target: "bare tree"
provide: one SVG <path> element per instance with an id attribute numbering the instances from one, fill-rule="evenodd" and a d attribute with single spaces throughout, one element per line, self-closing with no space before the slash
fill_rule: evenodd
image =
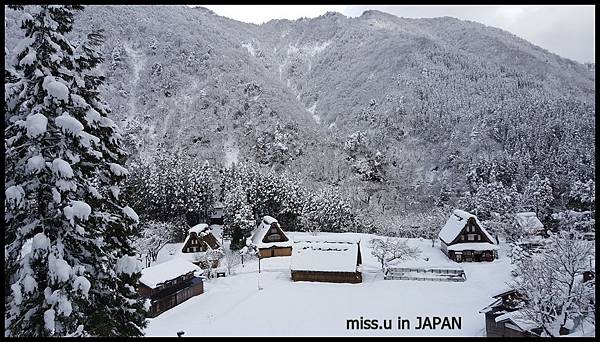
<path id="1" fill-rule="evenodd" d="M 223 258 L 224 266 L 226 267 L 229 275 L 231 275 L 231 273 L 232 269 L 236 267 L 237 265 L 241 264 L 241 256 L 240 252 L 236 251 L 233 251 L 229 249 L 224 250 Z"/>
<path id="2" fill-rule="evenodd" d="M 561 330 L 577 328 L 573 325 L 586 321 L 595 323 L 595 281 L 583 282 L 583 272 L 590 269 L 590 258 L 594 258 L 594 242 L 583 240 L 578 232 L 570 232 L 562 232 L 552 237 L 551 243 L 543 253 L 529 257 L 525 257 L 517 261 L 517 276 L 514 287 L 518 291 L 525 296 L 522 313 L 525 318 L 537 324 L 542 328 L 545 335 L 552 336 L 560 336 Z"/>
<path id="3" fill-rule="evenodd" d="M 171 224 L 157 221 L 146 221 L 145 227 L 142 231 L 142 235 L 135 243 L 135 247 L 141 257 L 145 259 L 146 267 L 148 267 L 157 260 L 159 251 L 169 242 L 173 234 L 173 228 Z"/>
<path id="4" fill-rule="evenodd" d="M 224 254 L 223 250 L 220 248 L 216 250 L 210 248 L 205 252 L 203 252 L 200 256 L 199 260 L 201 265 L 205 266 L 205 270 L 207 271 L 209 277 L 211 277 L 213 273 L 213 269 L 217 268 L 220 261 Z"/>
<path id="5" fill-rule="evenodd" d="M 420 255 L 421 251 L 418 247 L 410 247 L 407 243 L 407 239 L 403 239 L 389 237 L 384 240 L 377 238 L 370 240 L 370 244 L 372 248 L 372 255 L 376 257 L 381 262 L 382 270 L 390 262 L 394 260 L 404 260 L 417 258 Z"/>

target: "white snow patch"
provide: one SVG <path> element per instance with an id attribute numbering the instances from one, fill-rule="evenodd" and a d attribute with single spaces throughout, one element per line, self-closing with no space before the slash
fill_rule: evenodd
<path id="1" fill-rule="evenodd" d="M 142 263 L 134 257 L 125 255 L 121 257 L 121 258 L 117 260 L 116 269 L 117 273 L 121 273 L 130 275 L 136 273 L 140 272 L 142 269 Z"/>
<path id="2" fill-rule="evenodd" d="M 97 111 L 92 108 L 89 108 L 85 113 L 85 118 L 89 125 L 91 126 L 95 124 L 96 122 L 100 122 L 101 120 L 101 116 Z"/>
<path id="3" fill-rule="evenodd" d="M 142 275 L 139 281 L 147 286 L 151 288 L 155 288 L 162 283 L 176 278 L 190 272 L 198 271 L 201 269 L 194 264 L 181 258 L 176 258 L 166 262 L 146 268 L 141 271 Z"/>
<path id="4" fill-rule="evenodd" d="M 91 284 L 88 279 L 84 276 L 79 276 L 74 280 L 73 284 L 73 288 L 75 291 L 79 290 L 81 291 L 83 295 L 87 296 L 88 293 L 90 288 L 91 288 Z"/>
<path id="5" fill-rule="evenodd" d="M 307 51 L 310 56 L 313 57 L 323 51 L 331 44 L 331 39 L 320 44 L 317 43 L 316 45 L 311 48 L 307 49 L 309 50 Z"/>
<path id="6" fill-rule="evenodd" d="M 58 313 L 63 315 L 67 317 L 72 313 L 72 305 L 69 299 L 61 293 L 58 297 L 57 310 Z"/>
<path id="7" fill-rule="evenodd" d="M 42 86 L 50 96 L 64 101 L 68 101 L 69 92 L 68 88 L 62 83 L 57 81 L 53 76 L 46 76 L 43 82 Z"/>
<path id="8" fill-rule="evenodd" d="M 317 104 L 317 102 L 315 102 L 311 107 L 307 108 L 307 111 L 311 113 L 313 118 L 317 124 L 321 124 L 321 119 L 319 115 L 315 113 L 316 108 Z"/>
<path id="9" fill-rule="evenodd" d="M 31 37 L 27 37 L 22 39 L 21 39 L 17 45 L 16 45 L 11 54 L 13 56 L 12 59 L 13 60 L 11 64 L 12 65 L 16 64 L 17 60 L 16 59 L 18 55 L 19 55 L 26 49 L 34 43 L 35 39 Z"/>
<path id="10" fill-rule="evenodd" d="M 26 166 L 26 173 L 29 174 L 35 174 L 45 169 L 46 166 L 44 158 L 40 155 L 36 155 L 28 159 Z"/>
<path id="11" fill-rule="evenodd" d="M 71 200 L 70 205 L 63 209 L 64 214 L 71 223 L 74 224 L 74 218 L 76 217 L 83 221 L 87 221 L 91 212 L 91 207 L 86 203 L 82 201 L 75 201 Z"/>
<path id="12" fill-rule="evenodd" d="M 27 129 L 27 135 L 32 138 L 36 137 L 46 132 L 47 128 L 48 119 L 42 114 L 38 113 L 27 117 L 25 122 L 25 126 Z"/>
<path id="13" fill-rule="evenodd" d="M 111 192 L 114 198 L 118 200 L 119 194 L 120 194 L 120 190 L 119 186 L 114 185 L 110 187 Z"/>
<path id="14" fill-rule="evenodd" d="M 35 235 L 32 240 L 31 250 L 34 251 L 39 250 L 37 249 L 43 250 L 47 250 L 49 247 L 50 242 L 48 237 L 42 232 L 40 232 Z"/>
<path id="15" fill-rule="evenodd" d="M 251 42 L 247 43 L 243 42 L 245 43 L 240 44 L 242 45 L 242 47 L 246 48 L 249 53 L 253 56 L 255 56 L 255 50 Z"/>
<path id="16" fill-rule="evenodd" d="M 30 277 L 32 276 L 28 274 L 23 278 L 22 282 L 25 294 L 29 294 L 34 292 L 37 288 L 37 283 L 33 277 Z"/>
<path id="17" fill-rule="evenodd" d="M 69 265 L 64 259 L 57 258 L 51 253 L 48 259 L 49 273 L 49 278 L 57 282 L 65 282 L 69 279 L 71 271 L 71 267 Z"/>
<path id="18" fill-rule="evenodd" d="M 25 195 L 24 189 L 19 185 L 13 186 L 15 185 L 11 186 L 5 190 L 5 195 L 6 201 L 10 203 L 13 202 L 15 206 L 19 206 L 22 202 Z"/>
<path id="19" fill-rule="evenodd" d="M 56 203 L 60 203 L 61 201 L 61 196 L 57 189 L 53 187 L 52 190 L 53 201 Z"/>
<path id="20" fill-rule="evenodd" d="M 54 331 L 55 327 L 55 312 L 53 309 L 49 309 L 44 312 L 44 327 L 48 330 L 52 332 Z"/>
<path id="21" fill-rule="evenodd" d="M 63 114 L 55 119 L 56 124 L 63 132 L 67 132 L 71 133 L 75 135 L 80 133 L 85 127 L 75 118 L 71 116 L 65 111 Z"/>
<path id="22" fill-rule="evenodd" d="M 60 177 L 68 178 L 72 178 L 74 175 L 73 171 L 69 163 L 64 160 L 60 158 L 57 158 L 53 160 L 52 165 L 52 169 L 54 173 Z"/>
<path id="23" fill-rule="evenodd" d="M 19 64 L 22 66 L 31 65 L 37 60 L 37 56 L 35 51 L 32 49 L 30 49 L 27 55 L 22 58 Z"/>
<path id="24" fill-rule="evenodd" d="M 239 148 L 235 146 L 231 137 L 229 137 L 225 144 L 225 163 L 226 167 L 231 167 L 232 164 L 238 162 Z"/>
<path id="25" fill-rule="evenodd" d="M 92 141 L 95 145 L 100 143 L 100 139 L 99 138 L 84 131 L 80 131 L 78 135 L 82 139 L 80 140 L 82 144 L 82 145 L 88 148 L 92 146 Z"/>
<path id="26" fill-rule="evenodd" d="M 78 108 L 84 108 L 88 105 L 84 98 L 76 94 L 71 94 L 71 98 L 75 107 Z"/>
<path id="27" fill-rule="evenodd" d="M 115 163 L 110 163 L 109 165 L 112 173 L 117 176 L 124 176 L 128 174 L 128 170 L 120 165 Z"/>
<path id="28" fill-rule="evenodd" d="M 127 206 L 122 209 L 124 214 L 136 222 L 139 222 L 139 218 L 137 214 L 131 207 Z"/>
<path id="29" fill-rule="evenodd" d="M 100 199 L 101 198 L 102 198 L 101 194 L 99 193 L 98 189 L 92 186 L 88 186 L 88 190 L 90 194 L 96 198 Z"/>
<path id="30" fill-rule="evenodd" d="M 21 286 L 17 283 L 13 284 L 12 283 L 11 288 L 13 297 L 15 304 L 20 305 L 22 302 L 22 297 Z"/>

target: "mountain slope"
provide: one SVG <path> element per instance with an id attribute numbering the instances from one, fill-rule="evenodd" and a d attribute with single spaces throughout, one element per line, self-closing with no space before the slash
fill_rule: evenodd
<path id="1" fill-rule="evenodd" d="M 500 29 L 452 18 L 412 19 L 400 18 L 378 11 L 367 11 L 355 19 L 331 12 L 314 19 L 274 20 L 259 26 L 221 17 L 206 9 L 177 6 L 88 6 L 78 17 L 72 37 L 79 39 L 92 29 L 104 28 L 106 36 L 104 71 L 107 77 L 106 97 L 126 134 L 133 155 L 145 158 L 179 149 L 217 165 L 249 159 L 273 168 L 291 170 L 317 186 L 321 182 L 338 185 L 361 205 L 374 206 L 371 196 L 377 197 L 376 210 L 386 206 L 396 211 L 436 203 L 443 191 L 456 199 L 472 188 L 466 175 L 485 161 L 488 173 L 510 172 L 504 182 L 521 190 L 535 172 L 550 177 L 558 194 L 566 193 L 573 181 L 594 178 L 595 75 L 587 66 L 560 57 Z M 383 161 L 384 182 L 365 180 L 360 169 L 379 152 Z M 8 8 L 5 15 L 7 48 L 13 47 L 22 34 L 17 28 L 18 16 Z M 361 151 L 344 149 L 345 142 L 360 137 Z"/>

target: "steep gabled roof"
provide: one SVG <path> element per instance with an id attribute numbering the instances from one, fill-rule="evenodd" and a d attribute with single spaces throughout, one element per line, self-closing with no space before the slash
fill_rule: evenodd
<path id="1" fill-rule="evenodd" d="M 438 235 L 441 240 L 448 244 L 452 243 L 457 237 L 465 227 L 469 219 L 473 219 L 487 238 L 487 239 L 493 243 L 493 238 L 481 224 L 477 217 L 463 210 L 455 209 L 450 217 Z"/>
<path id="2" fill-rule="evenodd" d="M 534 233 L 539 230 L 544 228 L 544 226 L 538 218 L 535 212 L 524 212 L 515 214 L 515 219 L 519 227 L 529 232 Z"/>
<path id="3" fill-rule="evenodd" d="M 221 247 L 220 243 L 218 241 L 213 234 L 211 230 L 207 224 L 201 223 L 189 229 L 185 240 L 184 241 L 182 249 L 186 249 L 191 233 L 195 233 L 202 241 L 206 242 L 211 249 L 215 250 Z"/>
<path id="4" fill-rule="evenodd" d="M 250 239 L 253 245 L 257 246 L 259 248 L 282 247 L 292 247 L 292 242 L 286 235 L 281 228 L 277 220 L 269 216 L 264 216 L 262 221 L 254 231 Z M 277 242 L 265 242 L 263 241 L 272 224 L 276 224 L 279 234 L 287 241 Z"/>

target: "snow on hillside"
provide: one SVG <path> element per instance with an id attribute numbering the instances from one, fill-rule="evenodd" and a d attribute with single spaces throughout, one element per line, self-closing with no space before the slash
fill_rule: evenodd
<path id="1" fill-rule="evenodd" d="M 177 331 L 184 331 L 186 336 L 255 336 L 259 335 L 282 336 L 342 335 L 347 336 L 366 335 L 399 336 L 405 335 L 422 336 L 483 336 L 485 332 L 484 315 L 477 312 L 490 303 L 491 296 L 506 287 L 506 283 L 510 278 L 511 264 L 502 244 L 499 252 L 500 258 L 494 262 L 468 263 L 458 264 L 449 260 L 439 249 L 438 243 L 432 248 L 430 240 L 411 239 L 408 244 L 420 247 L 422 251 L 420 259 L 404 262 L 406 266 L 429 266 L 462 267 L 468 279 L 464 283 L 393 280 L 384 280 L 378 261 L 371 254 L 368 241 L 375 236 L 367 234 L 346 233 L 342 235 L 360 238 L 363 263 L 363 282 L 359 284 L 342 284 L 307 282 L 292 282 L 290 274 L 290 257 L 275 257 L 261 260 L 261 274 L 257 273 L 258 263 L 256 259 L 239 266 L 234 275 L 223 278 L 211 279 L 205 282 L 205 292 L 156 317 L 151 319 L 146 331 L 147 336 L 175 336 Z M 460 316 L 462 320 L 462 330 L 415 330 L 417 316 Z M 346 330 L 346 319 L 391 319 L 393 324 L 392 330 Z M 159 255 L 159 264 L 180 254 L 180 244 L 169 244 Z M 410 320 L 413 325 L 410 330 L 396 330 L 397 316 Z M 293 239 L 309 234 L 292 232 L 286 234 Z M 333 233 L 321 233 L 323 237 Z M 263 290 L 258 290 L 258 282 Z"/>

